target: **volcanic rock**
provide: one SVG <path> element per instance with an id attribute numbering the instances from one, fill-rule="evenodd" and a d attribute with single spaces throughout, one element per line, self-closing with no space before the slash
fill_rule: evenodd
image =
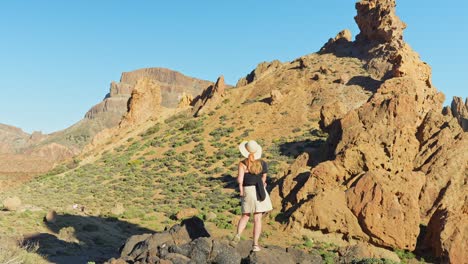
<path id="1" fill-rule="evenodd" d="M 458 193 L 454 195 L 445 195 L 446 200 L 436 211 L 433 215 L 427 227 L 427 234 L 424 241 L 426 248 L 432 249 L 436 257 L 439 257 L 442 263 L 466 263 L 468 256 L 466 249 L 468 245 L 468 195 L 465 191 L 465 193 Z M 447 197 L 451 197 L 453 199 L 447 199 Z"/>
<path id="2" fill-rule="evenodd" d="M 292 228 L 307 227 L 316 230 L 321 230 L 326 233 L 333 232 L 342 234 L 349 238 L 353 238 L 362 240 L 366 240 L 369 236 L 362 231 L 357 219 L 351 210 L 347 206 L 345 193 L 340 190 L 336 189 L 334 190 L 326 190 L 315 195 L 302 204 L 299 208 L 292 213 L 289 226 Z"/>
<path id="3" fill-rule="evenodd" d="M 195 97 L 201 94 L 203 90 L 212 85 L 212 83 L 207 81 L 197 79 L 186 76 L 178 72 L 163 68 L 146 68 L 128 72 L 123 72 L 121 78 L 120 83 L 124 83 L 133 86 L 142 78 L 148 78 L 160 86 L 161 94 L 161 106 L 169 108 L 176 108 L 179 102 L 180 97 L 184 92 Z"/>
<path id="4" fill-rule="evenodd" d="M 454 97 L 452 101 L 451 106 L 452 115 L 457 119 L 459 123 L 462 127 L 465 132 L 468 132 L 468 99 L 467 97 L 464 104 L 462 98 L 458 97 Z"/>
<path id="5" fill-rule="evenodd" d="M 226 85 L 224 81 L 224 77 L 220 76 L 217 80 L 214 86 L 211 86 L 204 90 L 202 94 L 194 99 L 194 106 L 193 110 L 194 116 L 199 116 L 212 110 L 221 103 L 221 99 L 225 96 Z"/>
<path id="6" fill-rule="evenodd" d="M 400 20 L 395 11 L 396 4 L 396 0 L 363 0 L 356 3 L 356 7 L 358 14 L 355 19 L 360 31 L 356 38 L 359 41 L 374 41 L 382 43 L 386 43 L 394 41 L 403 41 L 403 31 L 406 27 L 406 24 Z"/>
<path id="7" fill-rule="evenodd" d="M 341 44 L 347 43 L 352 41 L 352 35 L 350 30 L 346 29 L 344 30 L 343 30 L 336 35 L 335 38 L 330 38 L 328 42 L 322 47 L 320 51 L 323 52 L 332 52 L 334 51 L 334 47 Z"/>
<path id="8" fill-rule="evenodd" d="M 120 258 L 110 260 L 105 263 L 166 263 L 163 261 L 173 261 L 169 263 L 210 263 L 229 264 L 252 263 L 323 263 L 321 257 L 317 254 L 308 254 L 302 251 L 295 249 L 285 249 L 274 246 L 269 246 L 265 247 L 259 252 L 251 252 L 252 241 L 242 241 L 235 247 L 230 246 L 228 241 L 220 240 L 211 238 L 205 228 L 202 221 L 198 218 L 194 217 L 183 221 L 180 225 L 176 225 L 165 231 L 153 234 L 136 235 L 129 238 L 122 248 Z"/>
<path id="9" fill-rule="evenodd" d="M 56 211 L 52 210 L 48 212 L 44 218 L 44 221 L 48 223 L 55 223 L 56 221 L 57 215 Z"/>
<path id="10" fill-rule="evenodd" d="M 193 97 L 191 95 L 183 93 L 180 98 L 179 103 L 177 107 L 179 108 L 183 108 L 191 106 L 193 101 Z"/>
<path id="11" fill-rule="evenodd" d="M 466 136 L 453 117 L 441 114 L 443 95 L 432 86 L 430 69 L 403 40 L 403 30 L 406 25 L 395 16 L 395 0 L 363 0 L 356 4 L 358 12 L 356 19 L 361 32 L 353 43 L 346 42 L 333 44 L 334 52 L 356 56 L 361 59 L 377 84 L 370 99 L 357 108 L 341 107 L 342 102 L 322 106 L 320 125 L 330 133 L 327 145 L 333 148 L 331 160 L 323 162 L 314 167 L 299 189 L 291 189 L 290 193 L 278 193 L 282 198 L 295 197 L 296 207 L 283 207 L 284 213 L 290 216 L 290 226 L 308 228 L 341 233 L 348 237 L 357 237 L 380 246 L 414 250 L 420 233 L 419 225 L 431 219 L 435 223 L 429 226 L 439 226 L 441 216 L 433 216 L 435 212 L 454 199 L 465 200 L 461 195 L 466 187 L 468 157 Z M 440 249 L 445 257 L 459 259 L 459 255 L 454 255 L 455 242 L 449 242 L 444 237 L 452 237 L 454 241 L 461 241 L 465 236 L 465 230 L 456 231 L 448 224 L 443 228 L 435 228 L 431 236 L 432 249 Z M 467 218 L 457 207 L 448 209 L 460 221 Z M 289 175 L 279 180 L 284 182 L 296 176 Z M 459 109 L 460 101 L 455 108 Z M 322 75 L 327 73 L 321 69 Z"/>
<path id="12" fill-rule="evenodd" d="M 121 127 L 127 126 L 133 124 L 141 123 L 150 119 L 157 119 L 159 114 L 161 110 L 161 91 L 159 85 L 155 83 L 155 82 L 148 78 L 144 78 L 137 81 L 137 82 L 132 92 L 131 99 L 129 100 L 128 111 L 122 120 L 120 124 Z"/>

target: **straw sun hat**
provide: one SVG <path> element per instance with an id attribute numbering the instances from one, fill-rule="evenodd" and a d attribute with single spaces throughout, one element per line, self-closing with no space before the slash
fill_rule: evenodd
<path id="1" fill-rule="evenodd" d="M 252 153 L 254 154 L 254 158 L 256 159 L 260 159 L 262 154 L 262 148 L 256 141 L 252 140 L 248 141 L 244 141 L 239 145 L 239 149 L 243 157 L 248 158 L 249 154 Z"/>

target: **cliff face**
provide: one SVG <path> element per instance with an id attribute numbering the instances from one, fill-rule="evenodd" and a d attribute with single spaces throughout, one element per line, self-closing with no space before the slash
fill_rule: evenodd
<path id="1" fill-rule="evenodd" d="M 109 127 L 115 126 L 120 122 L 120 118 L 127 113 L 129 100 L 138 82 L 144 79 L 148 79 L 159 87 L 161 100 L 160 101 L 161 106 L 168 108 L 176 108 L 184 95 L 195 97 L 200 95 L 202 91 L 213 84 L 211 82 L 189 77 L 178 72 L 163 68 L 146 68 L 128 72 L 123 72 L 119 83 L 112 82 L 108 96 L 100 103 L 93 107 L 86 113 L 85 118 L 92 119 L 98 118 L 101 113 L 110 113 L 118 117 Z"/>
<path id="2" fill-rule="evenodd" d="M 457 230 L 451 227 L 451 221 L 467 219 L 466 211 L 460 209 L 467 196 L 466 188 L 468 165 L 468 153 L 464 150 L 468 145 L 466 135 L 453 117 L 441 115 L 444 96 L 432 86 L 430 69 L 403 40 L 404 23 L 395 16 L 395 0 L 371 0 L 357 2 L 356 6 L 358 13 L 355 19 L 361 31 L 354 42 L 329 42 L 322 51 L 361 58 L 373 78 L 382 82 L 368 101 L 358 108 L 333 117 L 331 121 L 325 120 L 327 111 L 322 115 L 322 123 L 330 132 L 329 145 L 335 147 L 330 160 L 319 164 L 310 171 L 310 175 L 305 182 L 287 186 L 283 185 L 298 175 L 288 174 L 274 193 L 282 202 L 283 210 L 290 218 L 290 225 L 342 233 L 348 236 L 368 240 L 377 245 L 415 250 L 417 243 L 421 223 L 429 224 L 432 242 L 424 246 L 432 248 L 437 255 L 454 263 L 462 263 L 463 256 L 461 245 L 457 243 L 467 238 L 466 228 Z M 330 206 L 334 208 L 329 210 L 313 210 Z M 295 200 L 298 204 L 294 209 L 290 204 Z M 454 215 L 448 218 L 444 215 Z"/>

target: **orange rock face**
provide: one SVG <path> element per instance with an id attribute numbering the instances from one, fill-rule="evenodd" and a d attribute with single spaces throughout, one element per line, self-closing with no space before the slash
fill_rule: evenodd
<path id="1" fill-rule="evenodd" d="M 374 84 L 373 94 L 368 101 L 356 109 L 348 108 L 341 102 L 333 102 L 322 107 L 321 114 L 321 126 L 330 133 L 328 144 L 333 150 L 330 160 L 323 162 L 312 168 L 299 187 L 289 187 L 291 180 L 300 175 L 287 175 L 279 181 L 278 190 L 273 190 L 272 195 L 282 198 L 283 212 L 290 217 L 290 225 L 341 233 L 348 237 L 356 237 L 380 246 L 414 250 L 417 246 L 417 239 L 420 234 L 420 223 L 429 223 L 425 247 L 431 249 L 435 255 L 452 263 L 463 263 L 467 237 L 466 224 L 456 225 L 468 221 L 467 209 L 468 155 L 468 143 L 459 116 L 463 116 L 465 105 L 459 99 L 452 107 L 453 115 L 442 115 L 442 103 L 445 97 L 431 85 L 431 70 L 403 40 L 403 30 L 406 26 L 395 14 L 395 0 L 363 0 L 356 4 L 358 14 L 355 19 L 361 31 L 355 42 L 343 41 L 329 41 L 321 51 L 361 58 L 374 80 L 367 79 L 367 84 Z"/>
<path id="2" fill-rule="evenodd" d="M 224 80 L 224 76 L 220 76 L 217 80 L 214 86 L 211 86 L 204 90 L 202 94 L 194 99 L 194 106 L 193 110 L 194 116 L 198 116 L 208 112 L 214 108 L 221 103 L 221 99 L 225 94 L 226 85 Z"/>
<path id="3" fill-rule="evenodd" d="M 160 113 L 162 97 L 161 99 L 161 91 L 159 85 L 155 83 L 155 82 L 148 78 L 144 78 L 137 81 L 137 82 L 132 92 L 131 98 L 129 102 L 128 111 L 122 120 L 119 126 L 127 126 L 132 124 L 141 123 L 147 120 L 152 118 L 157 119 L 159 113 Z"/>
<path id="4" fill-rule="evenodd" d="M 451 105 L 451 111 L 453 116 L 457 119 L 459 123 L 462 127 L 465 132 L 468 131 L 468 97 L 465 101 L 465 103 L 463 103 L 462 98 L 458 97 L 454 97 L 452 102 Z"/>

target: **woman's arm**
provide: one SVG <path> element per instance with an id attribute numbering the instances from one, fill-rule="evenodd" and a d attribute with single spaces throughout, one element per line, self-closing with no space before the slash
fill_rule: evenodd
<path id="1" fill-rule="evenodd" d="M 243 163 L 239 163 L 238 170 L 238 174 L 237 181 L 239 185 L 240 195 L 242 198 L 244 195 L 243 183 L 244 175 L 244 168 L 242 164 Z"/>
<path id="2" fill-rule="evenodd" d="M 264 186 L 266 186 L 267 174 L 268 173 L 263 173 L 262 175 L 262 179 Z"/>

